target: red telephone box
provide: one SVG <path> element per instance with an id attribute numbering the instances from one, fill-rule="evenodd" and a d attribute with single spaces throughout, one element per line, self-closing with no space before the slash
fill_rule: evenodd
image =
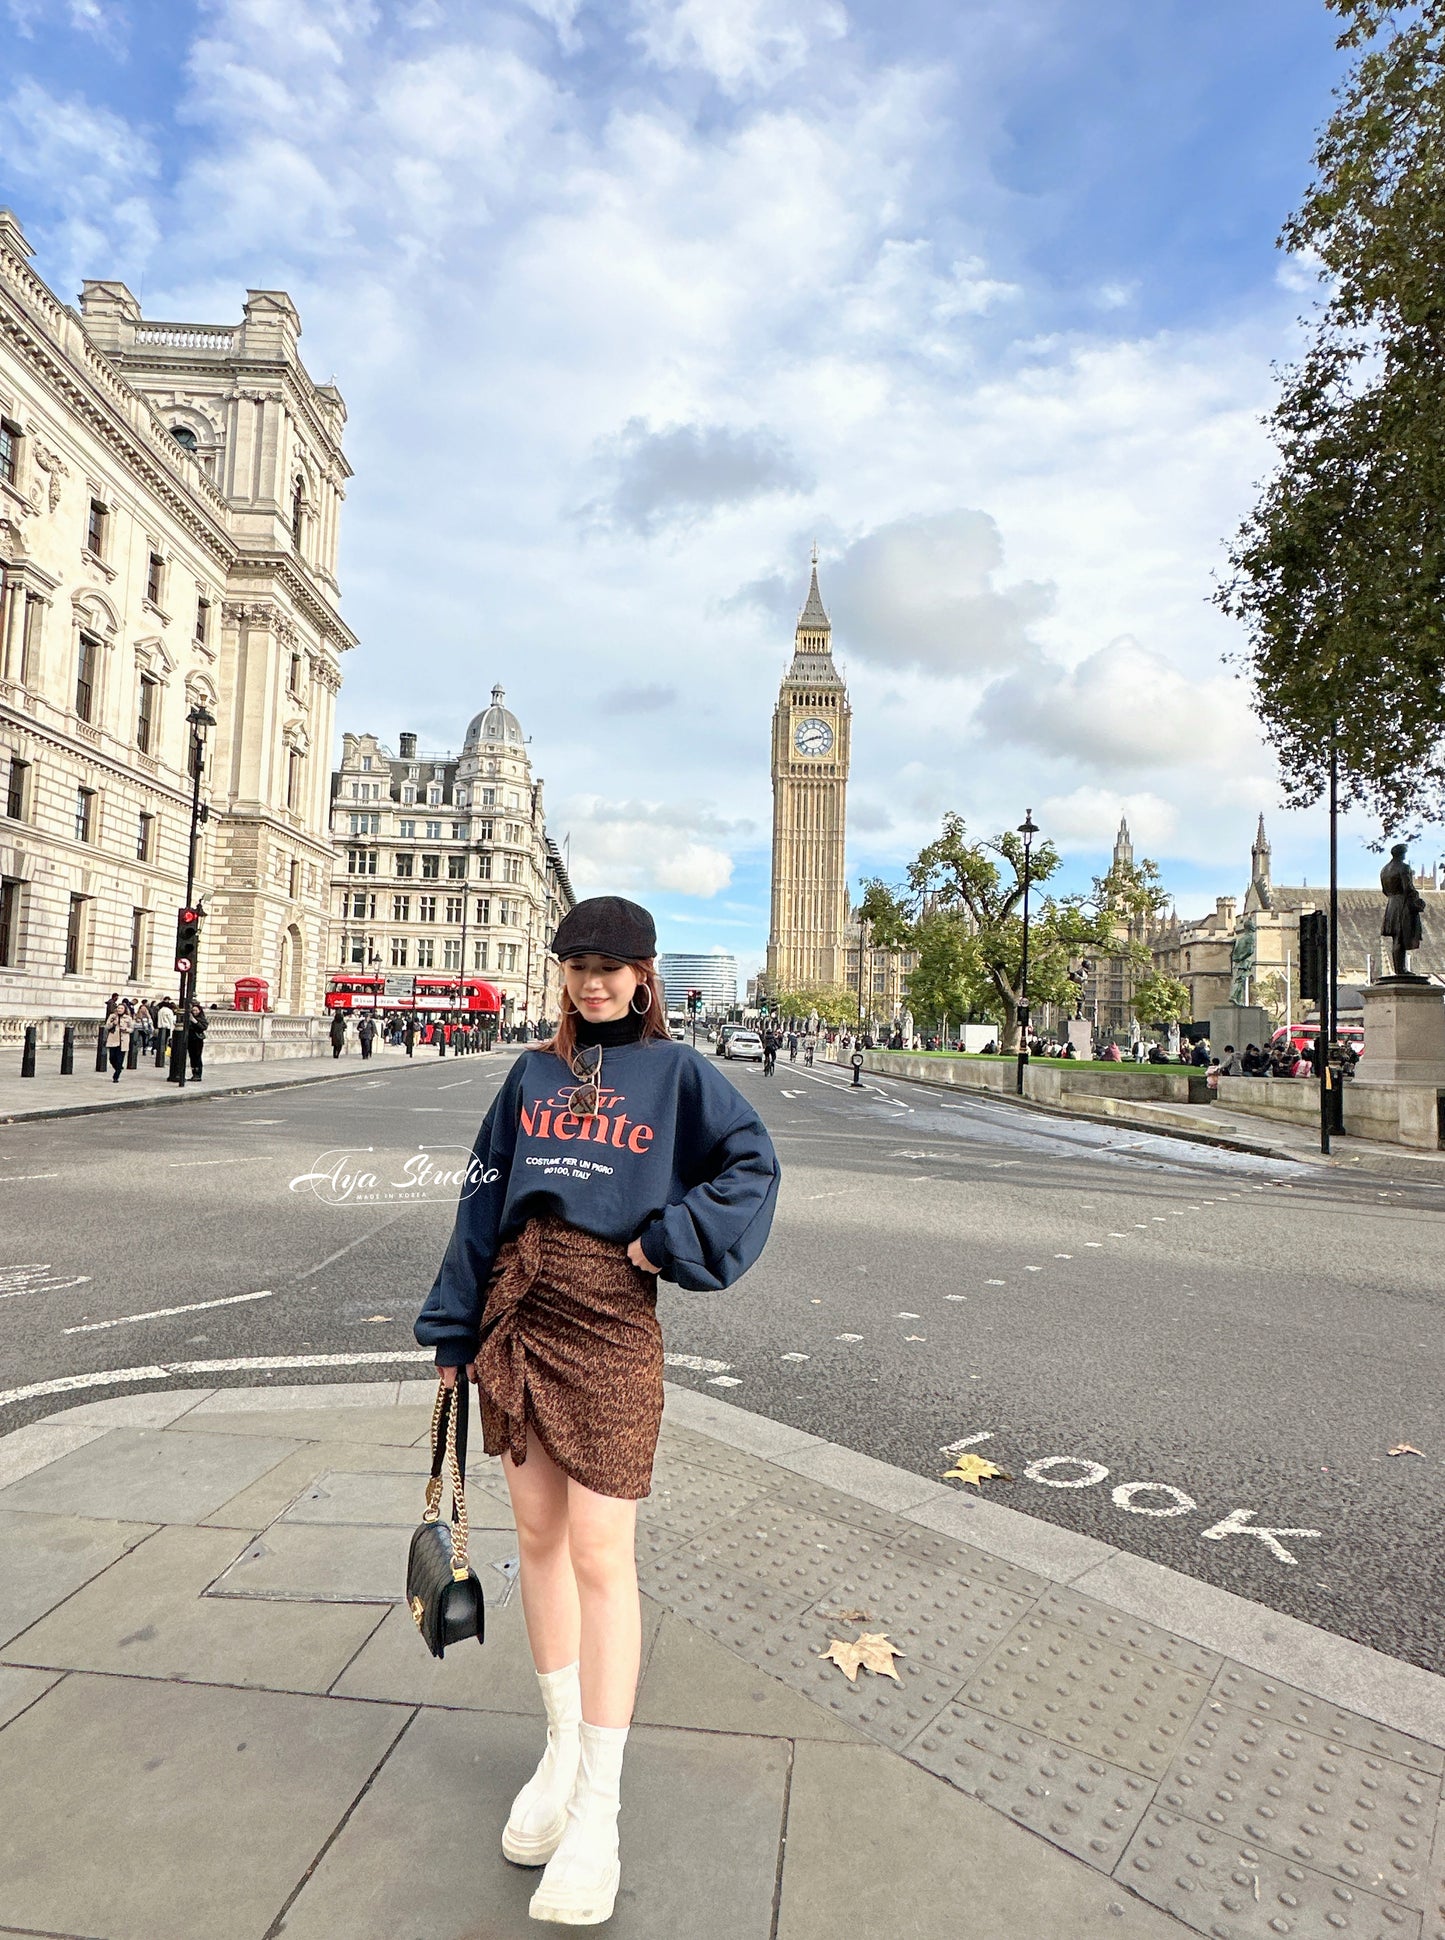
<path id="1" fill-rule="evenodd" d="M 234 1006 L 237 1011 L 252 1012 L 269 1012 L 269 981 L 259 977 L 246 977 L 236 980 L 234 987 Z"/>

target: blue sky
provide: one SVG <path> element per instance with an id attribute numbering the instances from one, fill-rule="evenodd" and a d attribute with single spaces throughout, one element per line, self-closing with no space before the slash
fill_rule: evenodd
<path id="1" fill-rule="evenodd" d="M 42 274 L 67 299 L 85 275 L 125 278 L 153 318 L 228 321 L 247 287 L 287 287 L 301 310 L 308 367 L 346 394 L 353 478 L 343 528 L 344 610 L 363 642 L 347 663 L 339 724 L 452 747 L 496 680 L 521 718 L 581 889 L 637 894 L 658 910 L 665 948 L 732 947 L 754 968 L 767 934 L 768 727 L 814 542 L 854 705 L 851 872 L 896 875 L 953 806 L 982 834 L 1033 813 L 1067 852 L 1066 887 L 1102 869 L 1121 811 L 1188 911 L 1242 889 L 1256 814 L 1266 811 L 1281 881 L 1324 874 L 1319 818 L 1284 814 L 1240 684 L 1221 661 L 1238 642 L 1207 599 L 1223 550 L 1270 458 L 1259 420 L 1312 285 L 1273 245 L 1301 190 L 1341 62 L 1320 0 L 956 0 L 897 6 L 804 0 L 0 0 L 9 57 L 0 90 L 0 197 L 21 215 Z M 1379 867 L 1350 833 L 1345 858 L 1355 880 Z"/>

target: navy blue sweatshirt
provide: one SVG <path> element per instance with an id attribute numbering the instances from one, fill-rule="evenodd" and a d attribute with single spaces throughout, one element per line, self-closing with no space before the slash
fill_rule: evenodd
<path id="1" fill-rule="evenodd" d="M 689 1290 L 717 1290 L 731 1285 L 758 1259 L 770 1230 L 780 1175 L 775 1150 L 756 1112 L 727 1077 L 686 1044 L 657 1038 L 605 1048 L 598 1114 L 583 1120 L 565 1109 L 576 1080 L 555 1053 L 538 1049 L 519 1055 L 482 1122 L 447 1252 L 413 1330 L 419 1344 L 435 1347 L 438 1365 L 464 1365 L 476 1358 L 487 1284 L 500 1245 L 536 1216 L 556 1215 L 584 1232 L 626 1244 L 637 1238 L 661 1277 Z"/>

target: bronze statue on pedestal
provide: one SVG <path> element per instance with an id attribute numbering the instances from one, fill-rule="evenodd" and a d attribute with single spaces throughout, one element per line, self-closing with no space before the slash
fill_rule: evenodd
<path id="1" fill-rule="evenodd" d="M 1409 964 L 1410 953 L 1421 948 L 1425 902 L 1415 884 L 1412 870 L 1405 860 L 1406 844 L 1398 843 L 1391 847 L 1390 859 L 1381 871 L 1381 888 L 1386 898 L 1381 934 L 1390 939 L 1393 963 L 1392 981 L 1424 982 L 1429 981 L 1410 971 Z"/>

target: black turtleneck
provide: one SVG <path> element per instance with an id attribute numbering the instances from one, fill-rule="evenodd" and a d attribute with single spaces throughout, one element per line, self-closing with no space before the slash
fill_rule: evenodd
<path id="1" fill-rule="evenodd" d="M 578 1015 L 575 1028 L 577 1044 L 581 1046 L 597 1045 L 605 1049 L 637 1042 L 641 1039 L 646 1021 L 646 1013 L 640 1014 L 630 1008 L 621 1018 L 594 1022 Z"/>

